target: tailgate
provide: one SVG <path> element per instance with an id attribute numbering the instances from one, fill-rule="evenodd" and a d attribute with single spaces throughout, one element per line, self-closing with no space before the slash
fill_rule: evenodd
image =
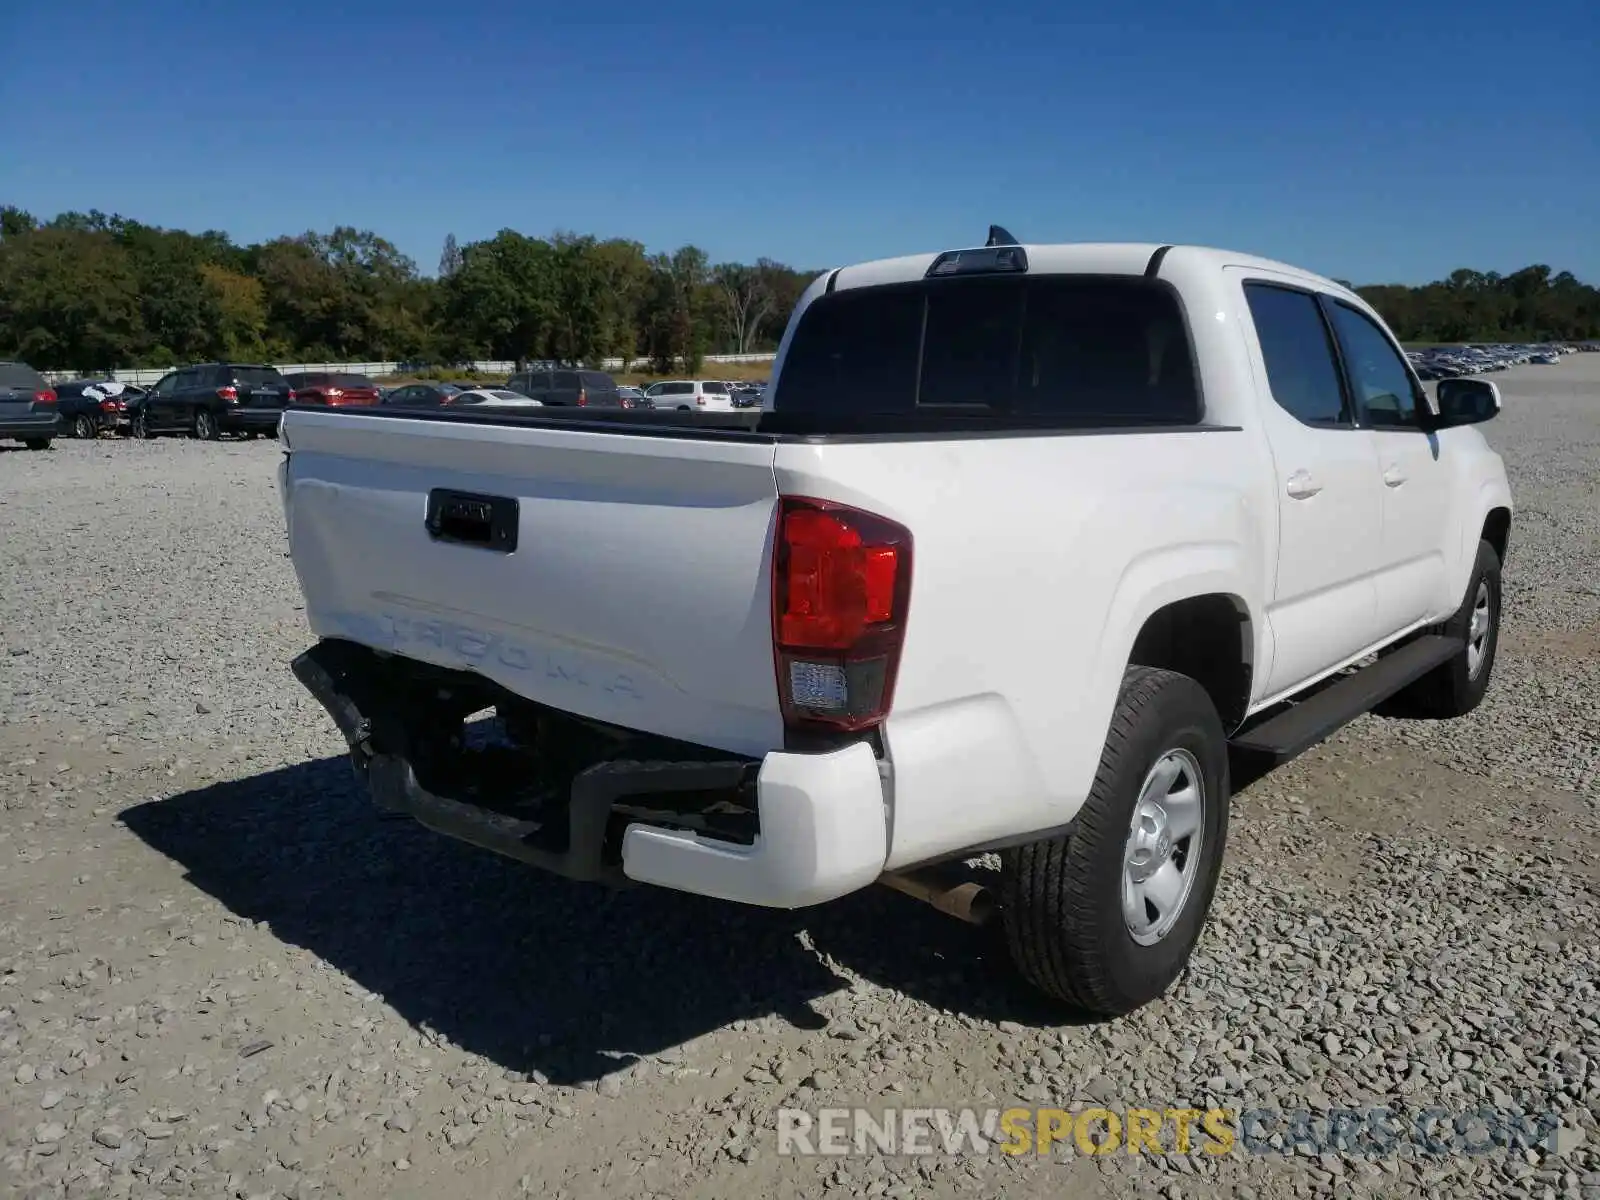
<path id="1" fill-rule="evenodd" d="M 627 727 L 754 756 L 783 745 L 771 639 L 770 546 L 776 495 L 771 442 L 469 423 L 292 408 L 285 417 L 284 503 L 292 553 L 313 631 L 449 667 L 473 670 L 538 703 Z"/>

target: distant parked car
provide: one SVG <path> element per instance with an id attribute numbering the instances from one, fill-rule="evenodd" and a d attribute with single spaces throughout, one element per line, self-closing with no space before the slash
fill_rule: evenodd
<path id="1" fill-rule="evenodd" d="M 605 407 L 624 408 L 616 381 L 604 372 L 568 369 L 524 371 L 512 376 L 506 386 L 512 390 L 551 406 Z"/>
<path id="2" fill-rule="evenodd" d="M 0 362 L 0 439 L 20 440 L 31 450 L 47 450 L 58 429 L 57 396 L 55 391 L 42 376 L 28 364 L 17 362 Z"/>
<path id="3" fill-rule="evenodd" d="M 423 382 L 396 388 L 389 393 L 384 402 L 386 406 L 434 408 L 450 404 L 466 390 L 452 384 L 436 382 Z"/>
<path id="4" fill-rule="evenodd" d="M 93 439 L 102 432 L 117 428 L 125 413 L 124 385 L 107 379 L 79 379 L 55 386 L 60 431 L 76 439 Z"/>
<path id="5" fill-rule="evenodd" d="M 152 388 L 131 419 L 131 433 L 140 439 L 164 432 L 186 432 L 201 440 L 217 440 L 225 432 L 235 432 L 251 437 L 275 431 L 283 411 L 292 398 L 292 389 L 274 366 L 221 362 L 190 366 L 167 374 Z"/>
<path id="6" fill-rule="evenodd" d="M 650 386 L 645 393 L 655 408 L 682 411 L 731 411 L 734 407 L 731 394 L 725 381 L 663 381 Z"/>
<path id="7" fill-rule="evenodd" d="M 294 393 L 294 402 L 335 406 L 372 405 L 381 402 L 381 393 L 377 384 L 367 376 L 355 374 L 320 372 L 300 372 L 284 376 Z"/>
<path id="8" fill-rule="evenodd" d="M 508 408 L 539 408 L 544 407 L 541 402 L 506 388 L 494 388 L 484 387 L 464 391 L 457 394 L 449 403 L 454 407 L 474 406 Z"/>

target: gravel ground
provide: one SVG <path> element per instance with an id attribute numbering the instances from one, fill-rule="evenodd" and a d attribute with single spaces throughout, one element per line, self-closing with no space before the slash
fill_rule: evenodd
<path id="1" fill-rule="evenodd" d="M 826 1190 L 842 1196 L 1600 1196 L 1600 1028 L 1596 1014 L 1600 870 L 1600 354 L 1498 375 L 1509 408 L 1488 434 L 1506 456 L 1518 504 L 1506 585 L 1507 628 L 1488 701 L 1459 723 L 1408 724 L 1371 718 L 1240 793 L 1215 915 L 1187 977 L 1169 999 L 1113 1024 L 1068 1024 L 1014 981 L 991 937 L 882 890 L 796 915 L 743 910 L 643 888 L 617 895 L 555 880 L 376 815 L 354 790 L 332 724 L 291 679 L 285 662 L 307 643 L 273 485 L 274 443 L 102 442 L 0 456 L 0 1196 L 789 1196 Z M 1512 1107 L 1561 1115 L 1554 1147 L 1470 1155 L 1195 1154 L 800 1158 L 776 1153 L 779 1104 L 1002 1106 L 1015 1101 L 1069 1106 Z"/>

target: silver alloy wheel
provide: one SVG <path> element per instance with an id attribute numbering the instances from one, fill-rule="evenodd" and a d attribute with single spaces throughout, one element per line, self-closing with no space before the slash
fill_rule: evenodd
<path id="1" fill-rule="evenodd" d="M 1157 759 L 1141 786 L 1124 852 L 1121 904 L 1129 935 L 1140 945 L 1154 945 L 1167 935 L 1177 923 L 1192 892 L 1200 868 L 1206 799 L 1204 777 L 1195 757 L 1185 749 L 1171 749 Z"/>
<path id="2" fill-rule="evenodd" d="M 1483 667 L 1492 627 L 1492 617 L 1489 588 L 1486 580 L 1480 580 L 1475 594 L 1467 640 L 1467 665 L 1469 678 L 1476 679 Z"/>

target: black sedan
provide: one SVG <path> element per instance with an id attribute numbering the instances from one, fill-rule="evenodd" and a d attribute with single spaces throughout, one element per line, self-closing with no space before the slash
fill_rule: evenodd
<path id="1" fill-rule="evenodd" d="M 102 379 L 80 379 L 56 385 L 57 405 L 61 431 L 76 439 L 91 439 L 103 432 L 117 429 L 127 421 L 127 405 L 132 389 L 114 381 Z"/>
<path id="2" fill-rule="evenodd" d="M 451 404 L 455 397 L 468 389 L 450 383 L 425 382 L 402 386 L 391 391 L 382 399 L 385 406 L 424 408 L 435 408 Z"/>

